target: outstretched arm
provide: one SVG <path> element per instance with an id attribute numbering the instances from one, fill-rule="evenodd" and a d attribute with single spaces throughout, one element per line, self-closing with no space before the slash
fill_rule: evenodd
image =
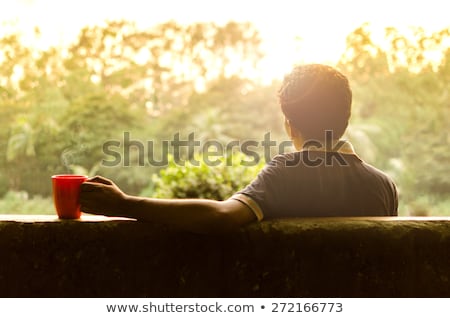
<path id="1" fill-rule="evenodd" d="M 86 213 L 133 218 L 139 220 L 147 221 L 175 226 L 181 229 L 199 233 L 213 233 L 224 232 L 232 230 L 256 220 L 254 213 L 244 204 L 239 201 L 231 199 L 224 201 L 218 201 L 202 199 L 157 199 L 131 196 L 124 193 L 111 181 L 102 177 L 95 177 L 82 184 L 80 196 L 81 210 Z"/>

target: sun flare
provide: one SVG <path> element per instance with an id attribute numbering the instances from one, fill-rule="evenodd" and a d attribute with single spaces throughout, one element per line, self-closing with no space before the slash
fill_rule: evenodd
<path id="1" fill-rule="evenodd" d="M 164 1 L 116 0 L 106 2 L 87 0 L 69 1 L 47 0 L 17 0 L 9 2 L 8 8 L 0 10 L 0 22 L 3 22 L 3 34 L 17 29 L 24 34 L 24 41 L 36 47 L 45 48 L 54 45 L 66 45 L 74 41 L 82 27 L 100 23 L 105 20 L 113 20 L 124 19 L 136 22 L 139 27 L 145 28 L 165 21 L 174 20 L 180 23 L 191 23 L 195 21 L 213 21 L 220 24 L 231 20 L 252 22 L 259 31 L 263 40 L 262 47 L 266 55 L 257 74 L 265 81 L 280 78 L 296 63 L 311 62 L 335 64 L 346 48 L 346 36 L 363 23 L 368 22 L 372 25 L 380 40 L 383 36 L 383 28 L 390 26 L 401 28 L 412 26 L 420 26 L 427 30 L 437 30 L 450 26 L 444 10 L 440 10 L 441 1 L 437 0 L 403 2 L 383 1 L 358 1 L 354 0 L 301 2 L 284 0 L 260 2 L 232 0 L 224 2 L 196 0 L 190 1 L 172 0 Z M 40 37 L 36 38 L 35 27 L 40 29 Z M 431 53 L 430 59 L 438 58 Z"/>

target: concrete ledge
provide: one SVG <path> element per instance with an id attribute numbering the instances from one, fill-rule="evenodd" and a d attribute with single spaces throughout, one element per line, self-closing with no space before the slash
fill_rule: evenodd
<path id="1" fill-rule="evenodd" d="M 335 218 L 279 220 L 254 224 L 237 232 L 222 236 L 204 236 L 174 231 L 164 227 L 132 220 L 85 217 L 80 221 L 59 221 L 51 216 L 0 216 L 0 297 L 450 297 L 450 218 Z"/>

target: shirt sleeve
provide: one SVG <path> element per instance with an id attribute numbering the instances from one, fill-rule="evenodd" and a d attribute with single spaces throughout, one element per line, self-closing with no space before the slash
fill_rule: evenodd
<path id="1" fill-rule="evenodd" d="M 397 188 L 394 182 L 392 180 L 391 182 L 392 200 L 391 208 L 390 211 L 392 216 L 398 216 L 398 193 Z"/>
<path id="2" fill-rule="evenodd" d="M 258 221 L 261 221 L 264 217 L 263 213 L 260 207 L 257 202 L 252 199 L 251 197 L 241 193 L 237 193 L 230 198 L 239 201 L 244 204 L 248 207 L 250 208 L 257 218 Z"/>

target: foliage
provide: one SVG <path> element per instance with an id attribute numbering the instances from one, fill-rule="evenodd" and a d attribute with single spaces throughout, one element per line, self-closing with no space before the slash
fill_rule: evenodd
<path id="1" fill-rule="evenodd" d="M 263 167 L 262 161 L 256 165 L 245 165 L 254 160 L 238 152 L 235 152 L 219 158 L 209 158 L 214 165 L 208 164 L 208 158 L 204 159 L 204 154 L 198 154 L 192 159 L 198 162 L 197 164 L 190 160 L 186 161 L 185 165 L 180 166 L 171 158 L 170 162 L 167 168 L 161 170 L 159 175 L 153 175 L 153 193 L 148 189 L 143 194 L 152 194 L 152 196 L 159 198 L 203 198 L 208 199 L 223 200 L 227 199 L 237 191 L 242 189 L 255 178 L 257 174 Z"/>
<path id="2" fill-rule="evenodd" d="M 284 137 L 283 124 L 283 117 L 276 100 L 277 83 L 267 86 L 257 86 L 252 80 L 236 77 L 222 77 L 210 82 L 205 91 L 192 93 L 186 106 L 174 110 L 165 116 L 158 117 L 159 131 L 167 133 L 164 137 L 168 138 L 172 137 L 170 134 L 176 131 L 187 135 L 192 132 L 196 133 L 197 139 L 201 141 L 216 140 L 225 142 L 233 140 L 254 139 L 260 140 L 264 134 L 268 132 L 272 133 L 272 139 Z"/>
<path id="3" fill-rule="evenodd" d="M 0 202 L 0 210 L 2 214 L 26 214 L 49 215 L 56 215 L 55 209 L 51 198 L 45 198 L 38 196 L 33 198 L 29 198 L 28 194 L 24 191 L 8 191 L 5 195 Z"/>
<path id="4" fill-rule="evenodd" d="M 0 175 L 0 198 L 4 196 L 8 191 L 8 183 L 6 178 L 1 174 Z"/>
<path id="5" fill-rule="evenodd" d="M 435 196 L 429 195 L 422 195 L 410 201 L 406 204 L 402 204 L 401 209 L 402 214 L 406 215 L 417 216 L 448 216 L 450 209 L 450 198 L 443 199 Z"/>

